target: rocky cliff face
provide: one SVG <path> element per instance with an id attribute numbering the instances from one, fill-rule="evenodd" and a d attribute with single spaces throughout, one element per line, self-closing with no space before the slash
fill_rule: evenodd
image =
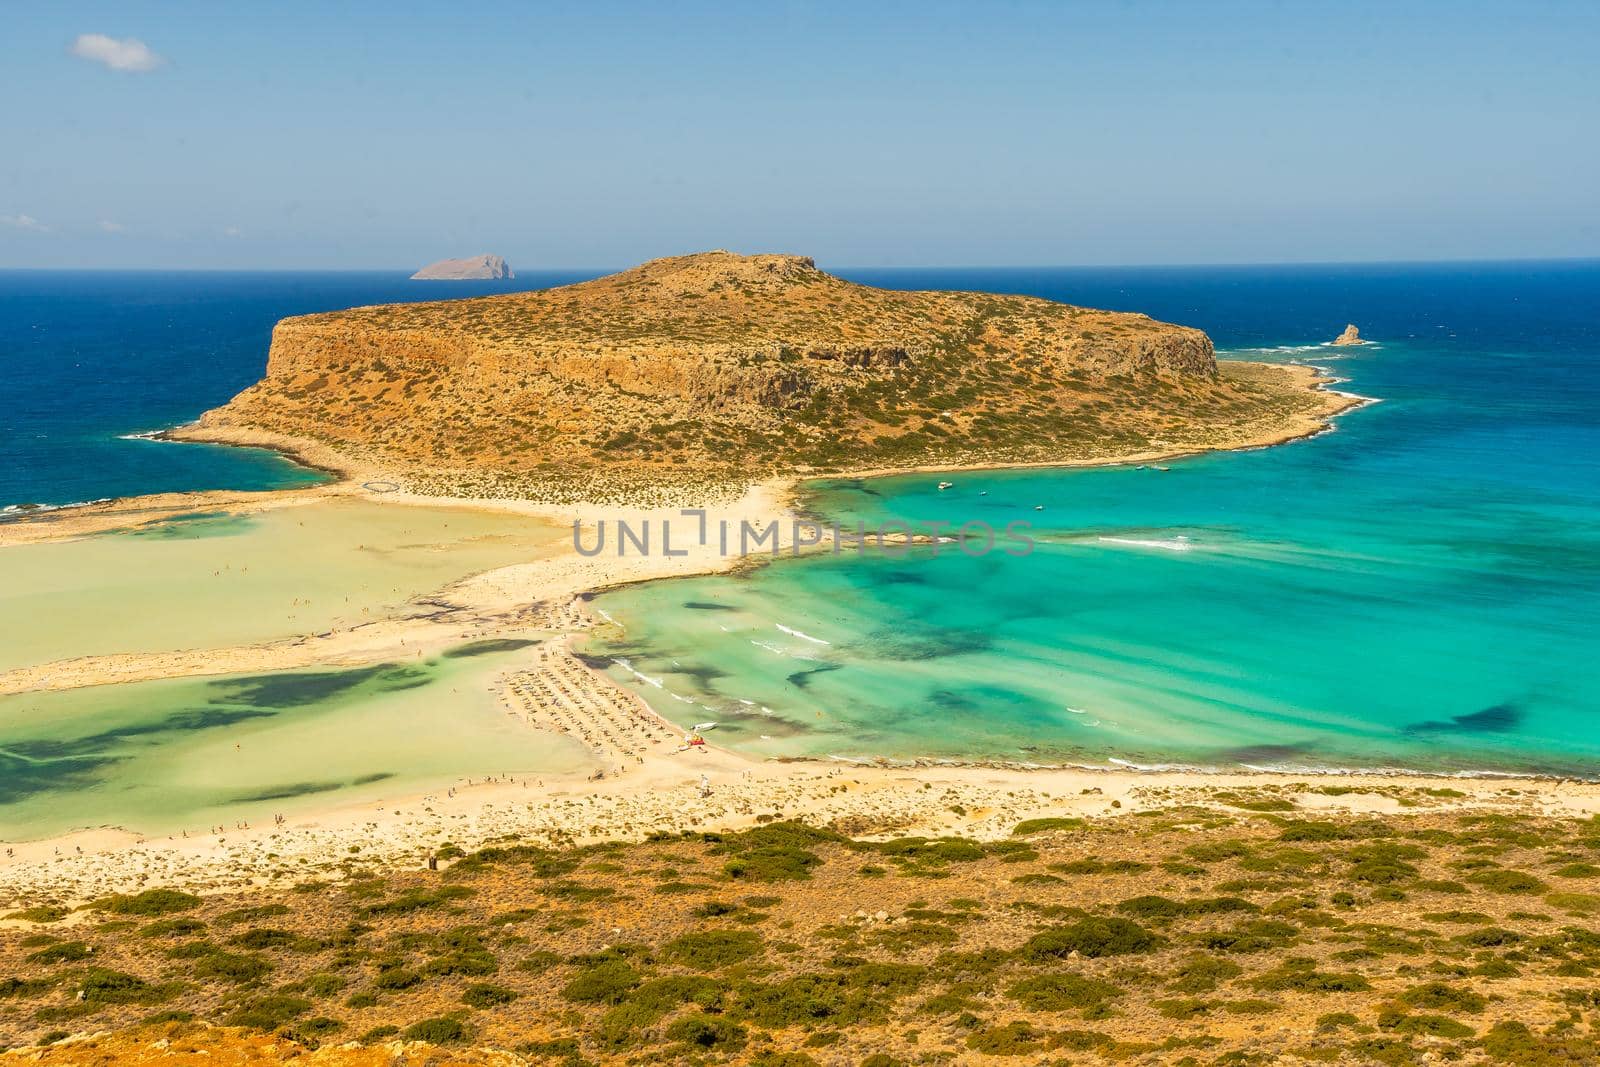
<path id="1" fill-rule="evenodd" d="M 974 456 L 1047 458 L 1102 435 L 1119 440 L 1239 399 L 1236 388 L 1219 379 L 1211 342 L 1202 332 L 1137 315 L 1090 310 L 1033 298 L 975 293 L 891 291 L 855 285 L 820 271 L 809 258 L 781 255 L 742 256 L 720 251 L 651 262 L 619 274 L 551 290 L 446 302 L 370 307 L 283 320 L 274 331 L 266 378 L 202 420 L 206 426 L 249 427 L 313 439 L 390 465 L 535 471 L 596 464 L 743 464 L 760 470 L 878 465 Z"/>
<path id="2" fill-rule="evenodd" d="M 505 260 L 500 256 L 487 254 L 468 258 L 441 260 L 422 268 L 411 276 L 411 280 L 451 280 L 512 279 L 515 275 Z"/>

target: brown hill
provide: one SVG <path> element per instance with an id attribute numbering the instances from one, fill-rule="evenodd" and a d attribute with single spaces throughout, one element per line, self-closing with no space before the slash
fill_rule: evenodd
<path id="1" fill-rule="evenodd" d="M 806 257 L 713 252 L 653 261 L 615 275 L 555 289 L 462 300 L 372 307 L 286 319 L 275 328 L 266 378 L 203 418 L 197 436 L 236 440 L 257 432 L 317 443 L 315 450 L 352 465 L 396 473 L 435 490 L 483 492 L 487 483 L 533 493 L 600 469 L 656 480 L 740 481 L 786 471 L 1058 461 L 1249 443 L 1300 432 L 1330 408 L 1328 395 L 1311 393 L 1304 378 L 1242 364 L 1219 370 L 1206 334 L 1139 315 L 1086 309 L 1035 298 L 978 293 L 890 291 L 854 284 L 822 272 Z"/>

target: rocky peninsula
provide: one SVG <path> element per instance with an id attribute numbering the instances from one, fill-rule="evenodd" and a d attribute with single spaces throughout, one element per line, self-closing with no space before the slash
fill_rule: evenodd
<path id="1" fill-rule="evenodd" d="M 431 494 L 580 500 L 679 480 L 737 491 L 761 478 L 822 472 L 1093 461 L 1267 443 L 1311 432 L 1348 402 L 1310 387 L 1308 369 L 1218 361 L 1204 332 L 1129 313 L 1094 310 L 1036 298 L 971 292 L 910 292 L 861 286 L 823 272 L 808 257 L 711 252 L 657 260 L 593 281 L 545 290 L 461 300 L 370 307 L 284 319 L 274 330 L 266 377 L 177 436 L 270 444 L 347 471 L 378 471 L 411 489 Z"/>

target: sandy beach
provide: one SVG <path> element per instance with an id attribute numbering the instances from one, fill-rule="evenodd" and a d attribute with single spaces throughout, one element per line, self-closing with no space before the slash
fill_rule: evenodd
<path id="1" fill-rule="evenodd" d="M 949 766 L 896 767 L 751 760 L 709 744 L 686 747 L 680 730 L 571 654 L 572 640 L 599 621 L 584 606 L 585 594 L 628 583 L 717 572 L 741 562 L 715 542 L 687 539 L 677 553 L 579 554 L 567 533 L 574 523 L 689 524 L 679 507 L 558 505 L 498 499 L 439 499 L 396 490 L 384 472 L 353 468 L 328 451 L 260 434 L 233 435 L 229 443 L 273 446 L 344 475 L 338 484 L 274 493 L 204 493 L 135 498 L 32 516 L 0 526 L 0 547 L 69 540 L 202 510 L 254 513 L 356 497 L 392 506 L 512 512 L 550 524 L 550 549 L 530 559 L 470 576 L 408 603 L 402 611 L 341 629 L 254 644 L 84 656 L 0 672 L 0 695 L 145 680 L 363 663 L 428 655 L 467 641 L 511 637 L 537 642 L 525 661 L 494 682 L 505 712 L 534 729 L 566 734 L 590 748 L 593 767 L 585 774 L 539 777 L 497 767 L 441 790 L 289 817 L 276 826 L 265 809 L 259 824 L 146 838 L 134 828 L 92 828 L 52 839 L 8 844 L 0 862 L 0 899 L 16 904 L 42 899 L 76 901 L 149 883 L 216 890 L 331 876 L 358 864 L 414 866 L 445 842 L 467 848 L 506 836 L 559 842 L 640 837 L 662 830 L 750 825 L 759 817 L 797 817 L 857 833 L 956 832 L 981 837 L 1003 836 L 1019 819 L 1052 814 L 1107 814 L 1171 800 L 1174 790 L 1255 787 L 1307 790 L 1317 779 L 1276 775 L 1210 775 Z M 727 502 L 708 504 L 713 521 L 778 525 L 781 551 L 792 551 L 796 479 L 758 481 Z M 1474 781 L 1458 786 L 1471 804 L 1537 804 L 1584 812 L 1600 802 L 1600 787 L 1542 782 L 1530 794 L 1501 782 Z M 1429 779 L 1339 779 L 1362 790 L 1338 801 L 1358 807 L 1391 804 Z M 1325 430 L 1330 416 L 1359 402 L 1345 397 L 1305 424 L 1223 443 L 1218 447 L 1257 448 Z M 1083 462 L 1148 462 L 1183 453 L 1144 452 Z M 1315 389 L 1329 381 L 1315 368 L 1288 368 Z M 853 477 L 905 472 L 859 471 Z"/>

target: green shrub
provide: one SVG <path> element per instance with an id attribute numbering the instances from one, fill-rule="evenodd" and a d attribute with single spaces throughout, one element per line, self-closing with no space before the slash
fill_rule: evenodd
<path id="1" fill-rule="evenodd" d="M 1094 958 L 1148 952 L 1163 944 L 1163 939 L 1135 923 L 1125 919 L 1089 917 L 1070 925 L 1052 928 L 1035 935 L 1024 944 L 1021 951 L 1025 958 L 1038 962 L 1065 958 L 1074 953 L 1083 957 Z"/>
<path id="2" fill-rule="evenodd" d="M 344 1023 L 339 1020 L 324 1016 L 319 1016 L 297 1022 L 294 1027 L 294 1033 L 302 1038 L 318 1038 L 337 1031 L 344 1027 Z"/>
<path id="3" fill-rule="evenodd" d="M 1356 839 L 1359 836 L 1355 828 L 1329 822 L 1305 820 L 1286 822 L 1278 836 L 1278 841 L 1291 842 L 1324 842 Z"/>
<path id="4" fill-rule="evenodd" d="M 666 1038 L 701 1048 L 730 1052 L 743 1047 L 747 1040 L 747 1031 L 742 1027 L 722 1017 L 698 1013 L 682 1017 L 667 1028 Z"/>
<path id="5" fill-rule="evenodd" d="M 200 920 L 189 918 L 168 918 L 154 921 L 143 927 L 139 932 L 143 937 L 180 937 L 197 935 L 205 932 L 207 928 L 206 924 Z"/>
<path id="6" fill-rule="evenodd" d="M 1141 873 L 1150 869 L 1150 864 L 1133 860 L 1104 860 L 1091 857 L 1072 861 L 1052 864 L 1048 865 L 1050 870 L 1070 875 L 1112 875 Z"/>
<path id="7" fill-rule="evenodd" d="M 401 1036 L 407 1040 L 422 1041 L 443 1045 L 464 1043 L 468 1036 L 468 1030 L 460 1021 L 446 1017 L 435 1017 L 418 1021 L 407 1027 L 401 1032 Z"/>
<path id="8" fill-rule="evenodd" d="M 300 938 L 291 932 L 279 929 L 262 928 L 251 930 L 228 939 L 229 943 L 245 949 L 258 950 L 284 947 L 295 943 Z"/>
<path id="9" fill-rule="evenodd" d="M 1048 817 L 1025 820 L 1017 824 L 1011 831 L 1013 836 L 1026 836 L 1042 832 L 1077 829 L 1084 825 L 1082 818 L 1066 817 Z"/>
<path id="10" fill-rule="evenodd" d="M 94 1004 L 152 1003 L 167 999 L 174 990 L 169 986 L 154 986 L 137 976 L 102 968 L 91 968 L 78 975 L 75 984 L 84 1002 Z"/>
<path id="11" fill-rule="evenodd" d="M 961 838 L 939 838 L 907 837 L 859 846 L 892 858 L 934 862 L 970 862 L 985 858 L 986 850 L 975 842 Z"/>
<path id="12" fill-rule="evenodd" d="M 430 909 L 448 902 L 473 897 L 476 891 L 467 886 L 457 885 L 444 885 L 436 888 L 416 888 L 408 890 L 388 900 L 362 907 L 358 912 L 365 917 L 405 914 L 416 911 Z"/>
<path id="13" fill-rule="evenodd" d="M 607 960 L 582 970 L 566 983 L 562 990 L 562 996 L 569 1001 L 584 1003 L 617 1003 L 642 981 L 638 972 L 621 960 Z"/>
<path id="14" fill-rule="evenodd" d="M 499 965 L 495 956 L 487 951 L 472 951 L 468 950 L 449 953 L 430 960 L 422 967 L 426 975 L 433 976 L 442 976 L 455 975 L 480 977 L 495 973 Z"/>
<path id="15" fill-rule="evenodd" d="M 1025 979 L 1015 983 L 1007 989 L 1007 994 L 1028 1009 L 1035 1011 L 1059 1011 L 1094 1008 L 1119 995 L 1123 991 L 1106 981 L 1069 974 L 1048 974 Z"/>
<path id="16" fill-rule="evenodd" d="M 1357 974 L 1324 972 L 1316 970 L 1312 961 L 1303 959 L 1290 959 L 1274 969 L 1247 980 L 1247 984 L 1260 991 L 1282 991 L 1334 993 L 1367 991 L 1372 987 L 1367 979 Z"/>
<path id="17" fill-rule="evenodd" d="M 763 938 L 753 931 L 707 930 L 686 934 L 664 945 L 661 952 L 665 958 L 695 969 L 714 970 L 756 956 L 764 951 Z"/>
<path id="18" fill-rule="evenodd" d="M 1600 866 L 1585 862 L 1576 862 L 1567 864 L 1553 871 L 1554 876 L 1565 878 L 1591 878 L 1600 877 Z"/>
<path id="19" fill-rule="evenodd" d="M 423 976 L 416 971 L 400 965 L 387 965 L 380 967 L 373 980 L 374 987 L 382 990 L 395 991 L 407 989 L 415 986 L 423 981 Z"/>
<path id="20" fill-rule="evenodd" d="M 240 984 L 256 981 L 272 971 L 273 965 L 266 959 L 257 955 L 228 953 L 218 950 L 214 950 L 199 957 L 193 972 L 196 977 L 202 979 L 218 979 Z"/>
<path id="21" fill-rule="evenodd" d="M 1473 990 L 1452 986 L 1440 981 L 1433 981 L 1407 990 L 1400 995 L 1399 999 L 1409 1006 L 1426 1010 L 1477 1013 L 1482 1011 L 1487 1005 L 1487 999 Z"/>
<path id="22" fill-rule="evenodd" d="M 49 990 L 56 982 L 52 979 L 23 979 L 12 977 L 0 979 L 0 999 L 15 997 L 32 997 Z"/>
<path id="23" fill-rule="evenodd" d="M 194 895 L 167 889 L 150 889 L 134 895 L 115 894 L 95 901 L 87 906 L 91 909 L 117 915 L 129 915 L 152 916 L 190 910 L 201 904 L 201 899 Z"/>
<path id="24" fill-rule="evenodd" d="M 44 964 L 53 964 L 82 961 L 93 954 L 93 950 L 83 941 L 65 941 L 50 945 L 25 957 L 30 962 Z"/>
<path id="25" fill-rule="evenodd" d="M 1415 1015 L 1391 1007 L 1381 1010 L 1376 1021 L 1379 1029 L 1398 1034 L 1453 1039 L 1471 1038 L 1476 1032 L 1466 1025 L 1442 1015 L 1427 1014 Z"/>
<path id="26" fill-rule="evenodd" d="M 1506 1020 L 1496 1023 L 1482 1038 L 1480 1045 L 1492 1062 L 1521 1065 L 1525 1067 L 1558 1067 L 1562 1065 L 1588 1062 L 1593 1059 L 1593 1048 L 1589 1042 L 1575 1035 L 1565 1037 L 1537 1035 L 1523 1022 Z"/>
<path id="27" fill-rule="evenodd" d="M 898 989 L 865 989 L 859 982 L 853 983 L 847 974 L 808 974 L 793 976 L 771 984 L 748 984 L 741 989 L 741 1011 L 753 1022 L 760 1026 L 773 1029 L 794 1026 L 811 1026 L 821 1023 L 845 1027 L 882 1018 Z"/>
<path id="28" fill-rule="evenodd" d="M 1512 870 L 1496 869 L 1477 872 L 1467 877 L 1468 881 L 1497 893 L 1516 895 L 1527 895 L 1545 892 L 1549 887 L 1536 877 L 1523 872 Z"/>
<path id="29" fill-rule="evenodd" d="M 1458 935 L 1453 940 L 1469 946 L 1484 948 L 1499 947 L 1514 944 L 1525 940 L 1524 936 L 1518 932 L 1494 926 L 1490 926 Z"/>
<path id="30" fill-rule="evenodd" d="M 966 1040 L 967 1047 L 982 1054 L 996 1056 L 1015 1056 L 1028 1054 L 1042 1049 L 1049 1036 L 1047 1032 L 1038 1029 L 1023 1021 L 1015 1021 L 999 1027 L 992 1027 L 972 1033 Z"/>
<path id="31" fill-rule="evenodd" d="M 274 1030 L 310 1010 L 313 1003 L 309 1000 L 289 995 L 275 994 L 254 999 L 242 1005 L 225 1019 L 226 1025 L 256 1028 L 266 1030 Z"/>
<path id="32" fill-rule="evenodd" d="M 1177 992 L 1192 994 L 1211 992 L 1222 981 L 1230 980 L 1242 973 L 1242 968 L 1231 961 L 1196 953 L 1187 958 L 1169 982 L 1169 988 Z"/>
<path id="33" fill-rule="evenodd" d="M 1590 893 L 1568 892 L 1552 892 L 1543 897 L 1546 904 L 1572 914 L 1589 915 L 1600 911 L 1600 895 Z"/>
<path id="34" fill-rule="evenodd" d="M 462 1001 L 472 1008 L 484 1009 L 506 1004 L 516 999 L 518 995 L 515 991 L 503 986 L 485 983 L 474 983 L 467 986 L 463 992 Z"/>
<path id="35" fill-rule="evenodd" d="M 709 918 L 725 916 L 741 911 L 741 905 L 733 903 L 713 900 L 704 902 L 691 910 L 690 914 L 699 918 Z"/>
<path id="36" fill-rule="evenodd" d="M 1260 911 L 1257 905 L 1237 897 L 1194 898 L 1178 901 L 1155 895 L 1147 895 L 1126 900 L 1116 905 L 1116 910 L 1122 913 L 1147 918 L 1168 918 L 1245 911 Z"/>

